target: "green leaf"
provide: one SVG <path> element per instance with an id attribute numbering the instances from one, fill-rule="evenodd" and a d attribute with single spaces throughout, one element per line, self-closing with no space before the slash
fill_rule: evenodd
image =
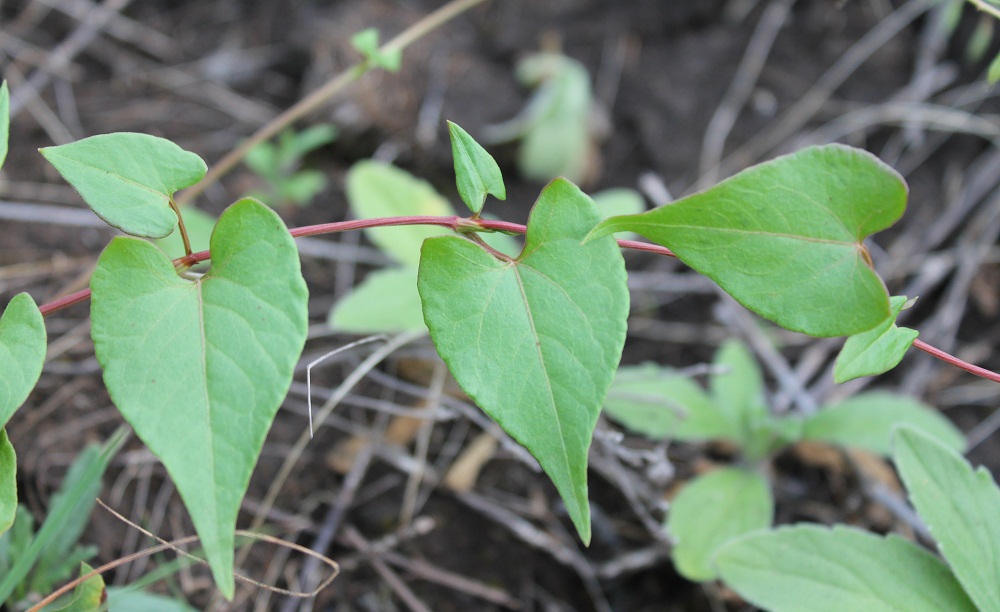
<path id="1" fill-rule="evenodd" d="M 919 429 L 953 450 L 962 451 L 965 447 L 965 437 L 952 423 L 933 408 L 913 398 L 889 392 L 876 391 L 856 395 L 835 405 L 825 407 L 816 413 L 806 417 L 802 439 L 818 440 L 846 447 L 860 448 L 884 456 L 892 454 L 892 430 L 899 425 L 909 425 Z"/>
<path id="2" fill-rule="evenodd" d="M 296 164 L 307 154 L 336 140 L 338 133 L 336 126 L 329 124 L 318 124 L 309 127 L 299 132 L 289 130 L 283 133 L 280 138 L 280 165 Z"/>
<path id="3" fill-rule="evenodd" d="M 335 304 L 329 315 L 329 325 L 333 330 L 351 333 L 393 333 L 425 330 L 419 294 L 417 288 L 417 268 L 405 267 L 380 270 L 371 273 L 350 293 Z"/>
<path id="4" fill-rule="evenodd" d="M 353 165 L 348 173 L 346 181 L 347 195 L 352 211 L 360 219 L 417 215 L 445 216 L 454 214 L 450 204 L 429 184 L 396 167 L 372 161 L 362 161 Z M 425 239 L 445 233 L 441 228 L 428 226 L 411 225 L 407 226 L 366 229 L 366 234 L 371 241 L 402 264 L 418 265 L 420 259 L 420 247 Z"/>
<path id="5" fill-rule="evenodd" d="M 564 177 L 573 182 L 581 182 L 585 178 L 592 146 L 586 117 L 560 114 L 552 114 L 536 124 L 524 135 L 519 149 L 518 168 L 526 178 L 538 181 L 548 181 L 555 177 Z"/>
<path id="6" fill-rule="evenodd" d="M 208 250 L 211 235 L 216 223 L 215 217 L 194 207 L 189 205 L 180 208 L 193 252 Z M 155 243 L 172 259 L 185 256 L 183 240 L 178 230 L 163 238 L 156 240 Z"/>
<path id="7" fill-rule="evenodd" d="M 20 546 L 29 538 L 32 521 L 26 508 L 20 508 L 13 528 L 9 533 L 18 544 L 16 554 L 12 554 L 13 566 L 5 573 L 0 575 L 0 602 L 7 601 L 17 586 L 21 585 L 33 568 L 32 584 L 45 583 L 47 591 L 51 584 L 50 579 L 59 581 L 62 568 L 73 569 L 83 555 L 72 552 L 82 530 L 88 519 L 96 497 L 99 492 L 101 479 L 111 460 L 127 439 L 126 430 L 123 426 L 101 448 L 87 447 L 74 461 L 57 495 L 53 497 L 45 522 L 36 534 L 25 547 Z M 71 567 L 65 568 L 70 554 L 75 558 Z"/>
<path id="8" fill-rule="evenodd" d="M 71 600 L 63 606 L 56 608 L 51 608 L 52 612 L 93 612 L 108 608 L 104 605 L 106 596 L 105 591 L 105 584 L 101 575 L 97 574 L 77 585 L 73 590 Z M 85 563 L 80 563 L 80 577 L 90 572 L 94 569 Z"/>
<path id="9" fill-rule="evenodd" d="M 10 121 L 9 114 L 9 89 L 5 80 L 0 83 L 0 168 L 2 168 L 8 152 L 9 138 L 9 125 Z"/>
<path id="10" fill-rule="evenodd" d="M 587 492 L 587 454 L 598 415 L 618 363 L 625 338 L 628 298 L 624 262 L 615 241 L 610 238 L 582 245 L 581 240 L 600 218 L 592 201 L 568 180 L 556 179 L 543 190 L 529 218 L 525 248 L 517 259 L 499 260 L 465 238 L 450 236 L 429 239 L 423 245 L 418 282 L 425 320 L 437 350 L 463 389 L 510 435 L 529 450 L 555 484 L 584 543 L 590 541 L 590 516 Z"/>
<path id="11" fill-rule="evenodd" d="M 17 508 L 16 457 L 15 451 L 7 436 L 6 429 L 0 428 L 0 534 L 4 533 L 13 525 Z"/>
<path id="12" fill-rule="evenodd" d="M 730 543 L 717 553 L 715 563 L 724 582 L 752 604 L 772 612 L 842 612 L 848 610 L 870 612 L 971 612 L 975 609 L 945 564 L 924 549 L 895 535 L 884 538 L 850 527 L 836 526 L 832 529 L 811 525 L 799 525 L 751 534 Z"/>
<path id="13" fill-rule="evenodd" d="M 890 300 L 890 314 L 885 321 L 870 330 L 849 337 L 836 360 L 834 370 L 834 378 L 837 383 L 843 383 L 858 377 L 878 375 L 896 367 L 920 332 L 915 330 L 896 326 L 896 318 L 907 303 L 906 296 L 893 296 Z"/>
<path id="14" fill-rule="evenodd" d="M 721 438 L 738 440 L 742 432 L 715 406 L 705 392 L 690 378 L 654 364 L 645 364 L 640 366 L 623 366 L 618 369 L 604 403 L 605 414 L 633 431 L 654 439 L 671 439 L 687 441 L 698 441 Z"/>
<path id="15" fill-rule="evenodd" d="M 1000 610 L 1000 521 L 1000 492 L 990 472 L 982 467 L 974 471 L 969 463 L 956 452 L 918 430 L 901 426 L 894 437 L 894 461 L 908 491 L 912 503 L 936 540 L 940 552 L 950 565 L 955 575 L 979 610 L 986 612 Z"/>
<path id="16" fill-rule="evenodd" d="M 128 588 L 112 587 L 107 589 L 109 610 L 120 611 L 165 612 L 197 612 L 195 608 L 190 607 L 186 603 L 163 596 Z"/>
<path id="17" fill-rule="evenodd" d="M 998 81 L 1000 81 L 1000 54 L 997 54 L 990 62 L 987 72 L 987 80 L 990 85 L 994 84 Z"/>
<path id="18" fill-rule="evenodd" d="M 713 580 L 718 576 L 711 559 L 721 546 L 735 538 L 755 530 L 769 527 L 773 519 L 774 502 L 768 481 L 760 474 L 737 468 L 722 468 L 691 480 L 674 499 L 670 507 L 666 528 L 674 542 L 672 554 L 677 570 L 682 576 L 695 581 Z"/>
<path id="19" fill-rule="evenodd" d="M 712 363 L 720 373 L 713 374 L 710 379 L 711 398 L 720 411 L 737 427 L 742 429 L 745 438 L 752 429 L 766 418 L 768 410 L 764 400 L 764 390 L 762 374 L 754 357 L 743 343 L 735 340 L 728 340 L 718 350 Z"/>
<path id="20" fill-rule="evenodd" d="M 888 227 L 900 217 L 906 205 L 907 185 L 896 172 L 869 153 L 841 145 L 813 147 L 754 166 L 705 191 L 639 215 L 612 218 L 600 224 L 590 235 L 600 236 L 619 231 L 634 231 L 672 250 L 685 263 L 714 280 L 744 306 L 790 330 L 823 337 L 857 334 L 881 324 L 890 314 L 888 296 L 884 284 L 872 268 L 863 240 L 867 236 Z"/>
<path id="21" fill-rule="evenodd" d="M 597 206 L 602 218 L 625 215 L 639 214 L 646 210 L 645 201 L 637 191 L 627 188 L 611 188 L 590 195 Z"/>
<path id="22" fill-rule="evenodd" d="M 104 370 L 104 380 L 113 401 L 144 443 L 166 465 L 189 511 L 221 591 L 230 599 L 233 594 L 233 544 L 236 516 L 266 434 L 290 384 L 307 332 L 307 291 L 294 242 L 278 215 L 256 200 L 244 199 L 229 207 L 221 217 L 211 239 L 212 269 L 194 282 L 180 277 L 164 253 L 146 241 L 116 237 L 102 253 L 92 279 L 92 333 L 97 357 Z"/>
<path id="23" fill-rule="evenodd" d="M 26 292 L 17 295 L 9 302 L 0 318 L 0 427 L 5 426 L 8 420 L 27 398 L 39 379 L 44 362 L 47 346 L 46 332 L 42 316 L 33 299 Z"/>
<path id="24" fill-rule="evenodd" d="M 491 194 L 499 200 L 506 200 L 506 192 L 501 171 L 493 157 L 461 127 L 448 120 L 457 186 L 460 196 L 473 213 L 478 214 L 482 210 L 487 194 Z"/>
<path id="25" fill-rule="evenodd" d="M 375 28 L 368 28 L 354 34 L 351 38 L 351 44 L 372 64 L 391 72 L 398 72 L 401 66 L 402 56 L 401 51 L 397 49 L 387 52 L 380 51 L 379 42 L 379 34 Z"/>
<path id="26" fill-rule="evenodd" d="M 130 133 L 115 133 L 90 137 L 68 144 L 40 149 L 41 153 L 78 192 L 84 200 L 101 219 L 128 234 L 149 238 L 161 238 L 169 234 L 176 225 L 176 215 L 169 205 L 170 198 L 177 190 L 193 185 L 204 177 L 207 167 L 201 158 L 164 139 L 144 134 Z"/>

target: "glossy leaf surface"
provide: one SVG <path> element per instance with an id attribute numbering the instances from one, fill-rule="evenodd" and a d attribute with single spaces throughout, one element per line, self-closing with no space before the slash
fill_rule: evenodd
<path id="1" fill-rule="evenodd" d="M 772 612 L 840 612 L 848 610 L 871 612 L 971 612 L 975 609 L 945 564 L 928 551 L 895 535 L 882 537 L 850 527 L 839 526 L 832 528 L 804 524 L 751 534 L 726 545 L 716 556 L 715 562 L 725 583 L 754 605 Z"/>
<path id="2" fill-rule="evenodd" d="M 4 426 L 9 419 L 27 398 L 38 380 L 43 366 L 47 347 L 46 332 L 42 316 L 33 299 L 26 292 L 17 295 L 9 302 L 0 318 L 0 429 Z"/>
<path id="3" fill-rule="evenodd" d="M 524 250 L 517 259 L 498 259 L 467 239 L 449 236 L 426 240 L 422 252 L 418 283 L 425 320 L 438 351 L 461 386 L 502 428 L 532 453 L 555 484 L 583 541 L 590 540 L 590 516 L 587 492 L 587 453 L 601 406 L 621 355 L 628 312 L 628 293 L 623 259 L 615 241 L 611 237 L 581 245 L 581 240 L 600 218 L 592 201 L 570 182 L 558 178 L 544 189 L 531 213 Z"/>
<path id="4" fill-rule="evenodd" d="M 937 542 L 938 549 L 976 606 L 983 611 L 1000 611 L 1000 521 L 1000 492 L 990 472 L 982 466 L 976 470 L 960 455 L 916 429 L 904 427 L 897 430 L 894 440 L 894 460 L 908 491 L 911 501 Z"/>
<path id="5" fill-rule="evenodd" d="M 834 376 L 835 382 L 842 383 L 863 376 L 875 376 L 896 367 L 919 334 L 916 330 L 896 326 L 896 318 L 907 303 L 906 296 L 893 296 L 890 300 L 891 311 L 889 317 L 875 328 L 849 337 L 835 361 Z"/>
<path id="6" fill-rule="evenodd" d="M 684 262 L 712 279 L 744 306 L 788 329 L 816 336 L 852 335 L 875 327 L 889 316 L 889 302 L 885 286 L 870 265 L 870 259 L 862 242 L 867 235 L 887 228 L 901 216 L 906 205 L 907 186 L 900 176 L 870 153 L 840 145 L 828 145 L 806 149 L 754 166 L 707 190 L 643 214 L 608 219 L 591 234 L 597 236 L 620 231 L 634 231 L 671 250 Z"/>
<path id="7" fill-rule="evenodd" d="M 691 580 L 698 581 L 713 580 L 718 576 L 711 560 L 716 551 L 728 541 L 752 531 L 769 527 L 773 519 L 774 502 L 768 481 L 761 474 L 738 468 L 721 468 L 696 478 L 689 482 L 671 503 L 666 527 L 674 543 L 672 554 L 678 573 Z"/>
<path id="8" fill-rule="evenodd" d="M 177 275 L 170 260 L 155 245 L 134 238 L 115 238 L 102 254 L 91 282 L 93 333 L 97 358 L 104 369 L 104 380 L 114 402 L 142 440 L 169 470 L 191 515 L 221 591 L 231 598 L 233 591 L 233 542 L 237 513 L 266 434 L 290 384 L 294 367 L 304 343 L 307 326 L 307 292 L 294 242 L 279 217 L 262 203 L 247 199 L 234 204 L 222 215 L 211 239 L 212 269 L 193 282 Z"/>
<path id="9" fill-rule="evenodd" d="M 130 235 L 149 238 L 161 238 L 172 232 L 177 222 L 176 214 L 169 206 L 171 195 L 178 190 L 193 185 L 204 177 L 207 167 L 201 158 L 162 138 L 136 133 L 113 133 L 86 138 L 72 143 L 40 149 L 42 154 L 76 190 L 97 215 L 111 225 Z"/>

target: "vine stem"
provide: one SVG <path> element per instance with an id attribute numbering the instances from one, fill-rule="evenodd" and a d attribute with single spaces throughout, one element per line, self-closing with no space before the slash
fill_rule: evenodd
<path id="1" fill-rule="evenodd" d="M 458 216 L 402 216 L 337 222 L 292 228 L 288 232 L 294 237 L 303 237 L 380 227 L 411 225 L 429 225 L 447 228 L 459 233 L 494 231 L 512 234 L 526 234 L 526 226 L 516 223 L 478 218 L 466 218 Z M 1000 374 L 969 363 L 917 339 L 912 346 L 939 359 L 975 375 L 996 382 L 1000 382 Z M 91 293 L 89 288 L 68 295 L 38 307 L 44 317 L 91 298 Z M 618 240 L 619 247 L 673 257 L 677 256 L 669 249 L 653 244 L 630 240 Z M 174 260 L 175 266 L 188 267 L 210 259 L 210 251 L 202 251 Z"/>
<path id="2" fill-rule="evenodd" d="M 296 121 L 313 112 L 369 70 L 370 64 L 367 59 L 351 66 L 269 122 L 212 166 L 203 179 L 180 194 L 176 200 L 179 205 L 187 204 L 239 164 L 254 147 L 271 138 Z M 379 53 L 399 52 L 437 28 L 487 0 L 454 0 L 427 15 L 388 41 L 379 49 Z"/>
<path id="3" fill-rule="evenodd" d="M 964 361 L 942 350 L 932 346 L 916 338 L 913 343 L 914 347 L 939 359 L 954 366 L 980 377 L 996 382 L 1000 382 L 1000 375 L 992 371 Z"/>

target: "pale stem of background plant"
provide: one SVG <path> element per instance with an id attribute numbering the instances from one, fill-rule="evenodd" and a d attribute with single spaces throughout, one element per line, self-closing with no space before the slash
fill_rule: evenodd
<path id="1" fill-rule="evenodd" d="M 997 7 L 983 0 L 966 0 L 981 11 L 987 13 L 996 18 L 1000 19 L 1000 8 Z"/>
<path id="2" fill-rule="evenodd" d="M 366 59 L 353 65 L 279 115 L 234 149 L 211 168 L 203 179 L 179 195 L 176 200 L 178 205 L 186 205 L 239 164 L 254 147 L 276 135 L 292 123 L 314 111 L 347 86 L 367 72 L 370 67 L 370 61 Z M 453 0 L 420 20 L 387 42 L 378 50 L 381 54 L 401 51 L 430 32 L 486 0 Z"/>

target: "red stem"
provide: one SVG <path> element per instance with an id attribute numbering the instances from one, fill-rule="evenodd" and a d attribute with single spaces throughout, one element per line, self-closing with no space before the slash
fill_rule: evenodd
<path id="1" fill-rule="evenodd" d="M 302 237 L 356 230 L 369 228 L 408 225 L 433 225 L 448 228 L 457 232 L 466 232 L 488 230 L 522 234 L 526 233 L 526 226 L 515 223 L 477 218 L 465 218 L 457 216 L 405 216 L 397 217 L 367 219 L 321 224 L 290 229 L 289 233 L 294 237 Z M 912 345 L 939 359 L 971 373 L 995 382 L 1000 382 L 1000 375 L 984 368 L 970 364 L 918 339 Z M 91 295 L 90 289 L 84 289 L 43 305 L 39 309 L 44 317 L 57 311 L 87 300 Z M 669 249 L 653 244 L 630 240 L 618 240 L 619 247 L 648 252 L 673 257 L 677 257 Z M 174 260 L 175 265 L 188 267 L 211 258 L 209 251 L 202 251 Z"/>
<path id="2" fill-rule="evenodd" d="M 996 382 L 1000 382 L 1000 375 L 990 370 L 966 362 L 942 350 L 932 346 L 916 338 L 913 343 L 914 347 L 927 353 L 943 361 L 980 377 Z"/>

